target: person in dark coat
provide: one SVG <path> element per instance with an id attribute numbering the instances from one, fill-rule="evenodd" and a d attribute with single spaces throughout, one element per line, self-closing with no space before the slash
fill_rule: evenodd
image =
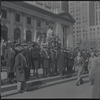
<path id="1" fill-rule="evenodd" d="M 26 60 L 27 66 L 27 73 L 26 74 L 28 75 L 26 75 L 28 78 L 29 80 L 30 74 L 30 69 L 32 64 L 31 59 L 31 53 L 29 48 L 30 48 L 27 44 L 22 46 L 24 46 L 24 52 L 26 53 L 23 54 Z"/>
<path id="2" fill-rule="evenodd" d="M 88 61 L 89 59 L 87 55 L 86 51 L 83 51 L 82 56 L 84 60 L 84 72 L 88 72 Z"/>
<path id="3" fill-rule="evenodd" d="M 67 72 L 70 73 L 70 52 L 71 51 L 67 50 Z"/>
<path id="4" fill-rule="evenodd" d="M 83 83 L 82 76 L 82 74 L 84 63 L 83 57 L 81 55 L 81 51 L 79 51 L 77 55 L 77 57 L 75 57 L 74 62 L 74 67 L 77 74 L 77 78 L 76 85 L 78 86 Z"/>
<path id="5" fill-rule="evenodd" d="M 15 53 L 13 49 L 13 45 L 14 44 L 10 45 L 8 49 L 5 50 L 5 55 L 4 56 L 6 63 L 7 71 L 9 82 L 12 83 L 13 82 L 14 74 L 14 57 Z"/>
<path id="6" fill-rule="evenodd" d="M 64 55 L 63 50 L 60 50 L 59 48 L 58 55 L 58 61 L 57 65 L 59 70 L 59 74 L 62 78 L 63 75 L 63 73 L 65 66 Z"/>
<path id="7" fill-rule="evenodd" d="M 50 49 L 50 71 L 53 75 L 55 72 L 55 51 L 52 49 L 54 48 Z"/>
<path id="8" fill-rule="evenodd" d="M 65 64 L 65 70 L 67 68 L 68 64 L 68 55 L 67 51 L 64 52 L 65 56 L 64 54 Z"/>
<path id="9" fill-rule="evenodd" d="M 54 58 L 54 69 L 55 67 L 54 73 L 57 74 L 58 72 L 58 65 L 57 65 L 59 57 L 59 50 L 57 50 L 61 48 L 57 47 L 59 48 L 56 47 L 54 51 L 55 51 L 54 54 L 55 55 Z"/>
<path id="10" fill-rule="evenodd" d="M 38 46 L 34 46 L 31 52 L 32 54 L 32 64 L 34 72 L 34 75 L 38 75 L 38 69 L 40 66 L 40 48 L 39 50 Z M 35 73 L 35 71 L 36 71 L 36 72 Z"/>
<path id="11" fill-rule="evenodd" d="M 51 56 L 51 52 L 50 47 L 47 48 L 48 58 L 48 66 L 47 71 L 47 75 L 50 76 L 53 70 L 52 69 L 52 65 Z"/>
<path id="12" fill-rule="evenodd" d="M 70 52 L 70 53 L 69 57 L 70 55 L 69 62 L 69 72 L 72 73 L 73 69 L 72 69 L 74 65 L 74 59 L 73 52 Z"/>
<path id="13" fill-rule="evenodd" d="M 26 87 L 26 81 L 29 80 L 29 76 L 27 76 L 28 74 L 27 75 L 28 66 L 26 60 L 24 56 L 25 55 L 25 51 L 23 50 L 21 50 L 20 53 L 19 52 L 15 59 L 15 63 L 14 68 L 16 69 L 14 69 L 16 73 L 17 87 L 18 92 L 22 93 L 23 92 L 27 90 Z M 20 48 L 19 49 L 20 51 Z"/>
<path id="14" fill-rule="evenodd" d="M 48 75 L 48 70 L 49 58 L 48 52 L 46 48 L 48 47 L 43 47 L 41 53 L 41 54 L 43 61 L 43 75 L 47 75 L 46 76 Z"/>

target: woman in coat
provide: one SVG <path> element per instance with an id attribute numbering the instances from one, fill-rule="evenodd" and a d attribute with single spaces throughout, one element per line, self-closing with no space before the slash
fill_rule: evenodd
<path id="1" fill-rule="evenodd" d="M 25 52 L 23 49 L 16 57 L 15 60 L 15 65 L 14 66 L 16 74 L 17 86 L 17 88 L 18 92 L 22 92 L 26 91 L 26 81 L 27 81 L 29 77 L 26 76 L 27 74 L 26 75 L 28 67 L 27 66 L 26 60 L 24 56 Z"/>
<path id="2" fill-rule="evenodd" d="M 96 59 L 97 59 L 94 54 L 93 50 L 91 53 L 91 58 L 90 56 L 88 65 L 89 75 L 89 79 L 91 83 L 91 85 L 94 84 L 94 77 L 95 73 L 94 75 L 95 71 Z"/>
<path id="3" fill-rule="evenodd" d="M 96 65 L 95 78 L 93 90 L 93 98 L 100 99 L 100 53 L 98 59 L 97 57 Z"/>
<path id="4" fill-rule="evenodd" d="M 77 79 L 76 84 L 77 86 L 83 83 L 82 78 L 82 74 L 84 63 L 83 56 L 82 58 L 81 53 L 80 50 L 74 60 L 74 64 L 75 70 L 77 73 Z"/>
<path id="5" fill-rule="evenodd" d="M 9 82 L 12 83 L 14 78 L 14 59 L 15 53 L 13 49 L 13 43 L 10 47 L 9 45 L 9 48 L 5 50 L 5 55 L 4 56 L 6 63 L 7 71 Z"/>

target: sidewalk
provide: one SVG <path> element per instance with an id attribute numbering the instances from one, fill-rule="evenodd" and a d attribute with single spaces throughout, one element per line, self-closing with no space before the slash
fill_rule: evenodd
<path id="1" fill-rule="evenodd" d="M 67 77 L 63 79 L 59 76 L 56 76 L 45 78 L 33 80 L 31 80 L 27 82 L 27 86 L 31 89 L 28 90 L 35 89 L 33 90 L 38 89 L 45 87 L 49 85 L 53 85 L 57 83 L 67 82 L 71 81 L 76 80 L 76 74 L 75 73 L 71 75 L 67 75 L 64 77 Z M 15 83 L 16 84 L 11 84 L 3 86 L 1 86 L 1 96 L 4 97 L 10 95 L 12 95 L 18 93 L 16 87 L 17 89 L 17 84 Z M 86 74 L 82 75 L 84 78 L 89 76 L 87 75 L 89 74 Z M 32 86 L 34 87 L 31 87 Z"/>

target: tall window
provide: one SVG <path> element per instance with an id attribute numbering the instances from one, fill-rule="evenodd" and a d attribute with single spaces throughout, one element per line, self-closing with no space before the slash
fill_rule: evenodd
<path id="1" fill-rule="evenodd" d="M 27 17 L 27 24 L 29 24 L 30 26 L 31 22 L 31 17 Z"/>
<path id="2" fill-rule="evenodd" d="M 2 18 L 5 18 L 6 20 L 7 16 L 7 10 L 3 9 L 1 10 L 2 12 Z"/>
<path id="3" fill-rule="evenodd" d="M 20 22 L 20 14 L 16 13 L 15 16 L 15 20 L 16 22 Z"/>
<path id="4" fill-rule="evenodd" d="M 8 28 L 7 27 L 3 25 L 2 27 L 1 25 L 1 36 L 6 42 L 8 38 Z"/>

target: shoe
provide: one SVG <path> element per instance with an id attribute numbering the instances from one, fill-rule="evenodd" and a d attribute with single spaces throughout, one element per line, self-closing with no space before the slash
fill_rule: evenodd
<path id="1" fill-rule="evenodd" d="M 23 93 L 23 91 L 22 90 L 18 90 L 19 93 Z"/>
<path id="2" fill-rule="evenodd" d="M 23 90 L 23 93 L 27 93 L 29 91 L 27 90 Z"/>
<path id="3" fill-rule="evenodd" d="M 78 82 L 77 81 L 76 86 L 79 86 Z"/>

